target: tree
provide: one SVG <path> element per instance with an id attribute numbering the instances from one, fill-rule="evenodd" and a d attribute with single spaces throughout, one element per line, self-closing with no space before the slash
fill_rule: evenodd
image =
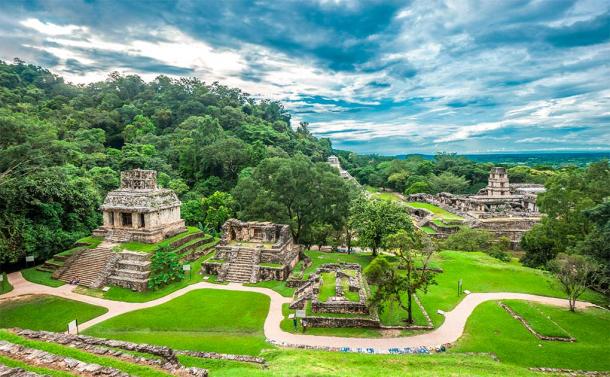
<path id="1" fill-rule="evenodd" d="M 432 175 L 428 178 L 432 193 L 448 192 L 456 194 L 465 192 L 466 188 L 468 187 L 469 183 L 463 176 L 458 176 L 450 172 L 446 171 L 438 175 Z"/>
<path id="2" fill-rule="evenodd" d="M 548 179 L 545 185 L 546 191 L 538 196 L 537 202 L 541 212 L 545 214 L 541 222 L 525 235 L 522 246 L 526 253 L 523 261 L 531 266 L 542 266 L 558 254 L 564 252 L 581 252 L 579 246 L 597 226 L 595 221 L 596 215 L 587 215 L 587 212 L 603 202 L 610 194 L 610 167 L 607 160 L 592 163 L 585 169 L 570 168 L 562 171 Z"/>
<path id="3" fill-rule="evenodd" d="M 559 254 L 555 259 L 548 263 L 548 268 L 552 271 L 559 281 L 564 291 L 568 297 L 569 303 L 570 311 L 575 311 L 576 301 L 581 294 L 588 288 L 592 286 L 598 271 L 598 265 L 594 261 L 587 257 L 580 255 Z"/>
<path id="4" fill-rule="evenodd" d="M 170 283 L 182 279 L 183 275 L 183 269 L 178 255 L 174 252 L 173 253 L 168 245 L 164 247 L 159 247 L 154 253 L 151 259 L 151 271 L 148 286 L 152 289 L 157 289 Z"/>
<path id="5" fill-rule="evenodd" d="M 203 221 L 206 228 L 217 232 L 221 230 L 223 224 L 234 215 L 235 200 L 231 194 L 217 191 L 210 196 L 203 199 L 202 204 L 203 210 L 205 217 Z"/>
<path id="6" fill-rule="evenodd" d="M 364 199 L 355 204 L 352 213 L 351 222 L 358 235 L 358 238 L 362 246 L 371 248 L 374 256 L 377 256 L 379 247 L 383 247 L 385 239 L 389 235 L 397 232 L 402 229 L 409 231 L 413 228 L 412 222 L 404 207 L 392 201 L 387 201 L 375 199 L 369 200 Z"/>
<path id="7" fill-rule="evenodd" d="M 302 237 L 307 234 L 311 234 L 310 230 L 314 223 L 330 224 L 334 229 L 340 229 L 347 218 L 349 203 L 349 196 L 347 183 L 326 163 L 313 163 L 307 158 L 303 156 L 292 158 L 271 158 L 263 160 L 250 174 L 241 175 L 237 185 L 233 192 L 238 204 L 238 214 L 240 218 L 256 220 L 270 220 L 275 222 L 289 224 L 293 236 L 298 242 L 303 241 Z"/>
<path id="8" fill-rule="evenodd" d="M 398 266 L 390 264 L 384 257 L 378 257 L 364 270 L 368 281 L 378 286 L 369 304 L 383 307 L 382 304 L 388 301 L 398 302 L 399 306 L 407 312 L 407 323 L 413 324 L 413 313 L 412 309 L 413 295 L 418 291 L 426 292 L 429 285 L 434 283 L 435 272 L 430 269 L 430 262 L 435 249 L 434 244 L 427 236 L 412 229 L 408 231 L 403 229 L 386 237 L 386 243 L 389 249 L 393 251 L 399 261 Z"/>

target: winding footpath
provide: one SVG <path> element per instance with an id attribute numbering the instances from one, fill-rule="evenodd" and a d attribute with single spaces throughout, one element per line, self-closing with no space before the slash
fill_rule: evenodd
<path id="1" fill-rule="evenodd" d="M 224 285 L 201 282 L 193 284 L 158 299 L 143 303 L 129 303 L 93 297 L 72 292 L 75 286 L 65 285 L 55 288 L 29 282 L 23 278 L 20 272 L 8 274 L 8 279 L 13 287 L 12 291 L 0 296 L 0 302 L 25 295 L 52 295 L 104 307 L 108 310 L 105 314 L 78 325 L 80 329 L 84 330 L 92 326 L 119 315 L 136 310 L 154 307 L 198 289 L 210 289 L 253 292 L 264 294 L 270 297 L 270 309 L 264 324 L 264 333 L 268 341 L 276 344 L 296 347 L 331 348 L 348 347 L 352 349 L 363 348 L 374 348 L 376 353 L 388 353 L 390 348 L 421 347 L 433 347 L 457 341 L 462 335 L 468 318 L 479 304 L 488 301 L 510 299 L 524 300 L 561 307 L 568 307 L 568 300 L 528 294 L 506 292 L 486 293 L 470 293 L 451 311 L 445 313 L 445 322 L 435 330 L 421 334 L 406 337 L 384 338 L 360 338 L 321 336 L 288 333 L 280 329 L 280 323 L 283 319 L 282 312 L 282 305 L 291 302 L 291 298 L 284 297 L 271 289 L 255 287 L 249 287 L 234 283 Z M 597 306 L 591 303 L 578 301 L 576 306 L 580 309 Z"/>

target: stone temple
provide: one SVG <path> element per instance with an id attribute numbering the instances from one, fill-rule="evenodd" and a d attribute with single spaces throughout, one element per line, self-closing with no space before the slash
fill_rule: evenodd
<path id="1" fill-rule="evenodd" d="M 338 170 L 342 178 L 352 181 L 357 182 L 354 178 L 347 170 L 343 169 L 337 156 L 332 155 L 327 159 L 327 163 Z"/>
<path id="2" fill-rule="evenodd" d="M 409 201 L 427 202 L 438 206 L 463 217 L 469 226 L 489 230 L 497 236 L 507 236 L 512 242 L 513 246 L 517 247 L 523 234 L 529 230 L 535 223 L 539 222 L 541 217 L 536 203 L 538 194 L 544 192 L 544 186 L 537 184 L 511 184 L 506 169 L 501 167 L 493 167 L 490 171 L 487 187 L 483 188 L 475 195 L 456 195 L 449 193 L 440 193 L 435 195 L 425 194 L 415 194 L 408 197 Z M 431 216 L 420 209 L 416 209 L 413 214 L 421 219 L 417 221 L 422 226 L 430 225 L 436 230 L 441 230 L 440 235 L 446 236 L 442 229 L 457 231 L 457 227 L 449 228 L 439 227 L 425 218 Z"/>
<path id="3" fill-rule="evenodd" d="M 243 282 L 255 283 L 259 281 L 274 280 L 285 280 L 299 260 L 300 246 L 295 243 L 288 225 L 278 224 L 267 222 L 243 222 L 236 219 L 230 219 L 223 226 L 223 236 L 216 249 L 216 253 L 213 259 L 206 261 L 203 266 L 203 271 L 207 274 L 217 274 L 220 281 Z"/>
<path id="4" fill-rule="evenodd" d="M 120 188 L 108 193 L 101 207 L 103 214 L 103 225 L 94 231 L 92 235 L 105 237 L 107 241 L 118 242 L 137 241 L 147 243 L 155 243 L 173 235 L 186 231 L 185 223 L 180 217 L 180 207 L 181 203 L 173 190 L 158 188 L 156 171 L 136 169 L 128 171 L 121 172 L 121 183 Z"/>

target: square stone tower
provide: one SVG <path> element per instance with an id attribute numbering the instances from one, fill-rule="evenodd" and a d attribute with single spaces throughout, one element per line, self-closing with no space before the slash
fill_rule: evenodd
<path id="1" fill-rule="evenodd" d="M 92 233 L 97 236 L 104 236 L 108 241 L 119 242 L 136 241 L 148 243 L 156 243 L 167 237 L 186 231 L 185 223 L 180 216 L 180 207 L 181 203 L 175 193 L 168 189 L 161 189 L 157 187 L 157 171 L 136 169 L 128 171 L 121 172 L 121 185 L 119 189 L 109 192 L 100 208 L 103 213 L 103 225 Z"/>
<path id="2" fill-rule="evenodd" d="M 499 167 L 493 167 L 490 172 L 487 189 L 487 196 L 497 197 L 500 196 L 509 196 L 511 195 L 508 176 L 505 168 Z"/>

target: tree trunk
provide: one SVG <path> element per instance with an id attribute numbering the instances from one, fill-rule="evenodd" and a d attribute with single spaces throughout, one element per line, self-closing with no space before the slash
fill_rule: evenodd
<path id="1" fill-rule="evenodd" d="M 412 294 L 410 293 L 408 293 L 408 298 L 407 309 L 408 315 L 407 322 L 410 324 L 414 323 L 413 322 L 412 303 Z"/>
<path id="2" fill-rule="evenodd" d="M 377 247 L 376 245 L 372 247 L 372 256 L 375 257 L 377 256 Z"/>
<path id="3" fill-rule="evenodd" d="M 569 298 L 569 310 L 573 312 L 575 312 L 575 306 L 576 298 L 571 296 Z"/>

